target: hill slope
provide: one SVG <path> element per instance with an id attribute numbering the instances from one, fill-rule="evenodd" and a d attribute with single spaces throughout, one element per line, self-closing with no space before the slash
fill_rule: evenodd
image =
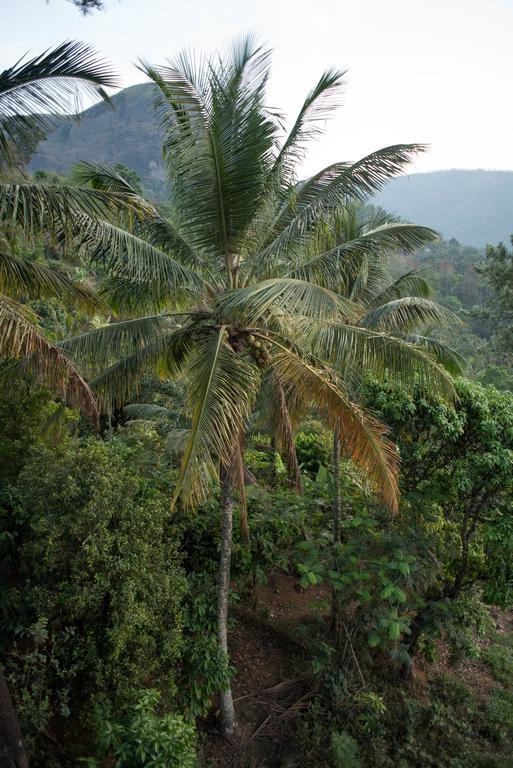
<path id="1" fill-rule="evenodd" d="M 401 177 L 392 181 L 378 197 L 379 205 L 417 223 L 433 227 L 446 238 L 455 238 L 463 243 L 478 246 L 508 240 L 513 231 L 513 171 L 458 170 L 447 170 Z"/>
<path id="2" fill-rule="evenodd" d="M 165 198 L 166 188 L 158 124 L 152 107 L 153 87 L 150 83 L 130 87 L 113 96 L 114 110 L 101 103 L 85 111 L 79 122 L 62 122 L 39 147 L 31 162 L 31 170 L 43 169 L 66 173 L 78 160 L 120 162 L 137 171 L 147 194 L 155 199 Z M 449 170 L 407 176 L 395 180 L 376 198 L 380 204 L 414 222 L 432 226 L 446 238 L 455 238 L 465 244 L 479 246 L 508 239 L 513 230 L 513 171 Z"/>
<path id="3" fill-rule="evenodd" d="M 82 113 L 80 121 L 65 121 L 58 125 L 45 141 L 41 142 L 30 164 L 30 170 L 50 170 L 66 174 L 73 165 L 81 160 L 92 162 L 105 161 L 111 163 L 121 162 L 136 171 L 142 180 L 146 193 L 157 200 L 165 196 L 165 176 L 161 153 L 161 137 L 153 107 L 154 86 L 150 84 L 141 84 L 125 89 L 112 98 L 114 109 L 99 103 Z"/>

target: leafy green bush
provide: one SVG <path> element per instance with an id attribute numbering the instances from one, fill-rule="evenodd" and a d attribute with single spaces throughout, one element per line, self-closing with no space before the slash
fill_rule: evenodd
<path id="1" fill-rule="evenodd" d="M 331 735 L 331 754 L 334 768 L 362 768 L 362 763 L 359 756 L 359 747 L 357 742 L 351 735 L 344 731 L 340 732 L 333 732 Z"/>
<path id="2" fill-rule="evenodd" d="M 196 768 L 197 764 L 195 749 L 196 736 L 194 726 L 186 722 L 181 715 L 169 713 L 160 715 L 156 712 L 161 694 L 155 689 L 137 690 L 132 695 L 132 700 L 123 717 L 111 719 L 102 712 L 99 739 L 102 753 L 114 757 L 116 768 Z"/>
<path id="3" fill-rule="evenodd" d="M 485 650 L 484 657 L 490 668 L 495 679 L 506 685 L 513 685 L 513 638 L 496 635 L 495 641 Z"/>
<path id="4" fill-rule="evenodd" d="M 142 685 L 149 677 L 168 691 L 181 645 L 181 600 L 186 588 L 175 537 L 169 525 L 169 497 L 155 460 L 150 465 L 145 459 L 155 451 L 151 436 L 131 433 L 105 442 L 94 439 L 63 438 L 57 448 L 36 444 L 17 481 L 18 502 L 9 509 L 16 555 L 2 562 L 5 647 L 8 651 L 8 672 L 26 735 L 43 736 L 49 724 L 60 720 L 59 730 L 65 729 L 65 722 L 92 711 L 93 700 L 107 696 L 114 704 L 124 701 L 128 685 Z M 42 755 L 47 750 L 39 740 Z"/>
<path id="5" fill-rule="evenodd" d="M 331 461 L 330 446 L 325 432 L 316 431 L 308 432 L 301 431 L 296 434 L 295 441 L 297 456 L 299 464 L 303 472 L 314 480 L 321 466 L 328 467 Z"/>
<path id="6" fill-rule="evenodd" d="M 183 649 L 176 688 L 179 707 L 190 721 L 207 715 L 211 707 L 213 695 L 224 688 L 234 671 L 229 665 L 227 659 L 220 651 L 217 639 L 216 599 L 216 581 L 207 575 L 190 574 L 189 579 L 189 589 L 184 608 L 184 636 Z"/>
<path id="7" fill-rule="evenodd" d="M 513 737 L 513 692 L 504 690 L 494 690 L 487 703 L 486 710 L 487 722 L 491 727 L 493 736 L 500 742 L 510 741 Z"/>

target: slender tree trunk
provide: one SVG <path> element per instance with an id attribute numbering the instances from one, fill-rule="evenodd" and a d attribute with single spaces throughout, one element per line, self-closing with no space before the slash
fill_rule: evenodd
<path id="1" fill-rule="evenodd" d="M 218 578 L 218 597 L 217 608 L 218 630 L 218 645 L 228 661 L 228 646 L 227 635 L 229 590 L 233 519 L 233 503 L 232 484 L 228 471 L 222 470 L 221 499 L 221 547 Z M 220 692 L 220 702 L 221 724 L 223 732 L 227 735 L 232 734 L 236 727 L 235 714 L 230 681 L 228 682 L 226 689 Z"/>
<path id="2" fill-rule="evenodd" d="M 340 481 L 340 429 L 338 424 L 334 431 L 333 440 L 332 466 L 333 478 L 333 504 L 332 511 L 333 539 L 335 544 L 340 541 L 340 524 L 341 504 Z M 340 626 L 340 604 L 339 597 L 335 589 L 331 589 L 331 631 L 335 636 L 339 636 Z"/>
<path id="3" fill-rule="evenodd" d="M 28 758 L 23 744 L 20 726 L 12 703 L 7 684 L 2 670 L 0 668 L 0 768 L 28 768 Z"/>
<path id="4" fill-rule="evenodd" d="M 334 431 L 333 440 L 333 485 L 334 489 L 333 496 L 333 536 L 334 542 L 340 541 L 340 525 L 341 503 L 340 474 L 340 429 L 338 424 Z"/>

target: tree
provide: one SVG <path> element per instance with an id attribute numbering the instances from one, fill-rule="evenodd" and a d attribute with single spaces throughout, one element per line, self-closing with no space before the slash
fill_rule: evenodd
<path id="1" fill-rule="evenodd" d="M 104 62 L 98 61 L 88 47 L 79 43 L 67 42 L 28 61 L 20 61 L 0 74 L 0 359 L 11 361 L 22 358 L 24 368 L 57 391 L 70 402 L 81 407 L 95 423 L 99 415 L 91 391 L 73 363 L 58 347 L 47 339 L 38 326 L 37 317 L 23 302 L 29 298 L 53 296 L 95 313 L 103 305 L 87 287 L 75 283 L 64 274 L 18 256 L 13 248 L 17 237 L 42 232 L 54 225 L 66 227 L 68 211 L 96 214 L 101 205 L 100 195 L 94 200 L 89 193 L 64 193 L 63 189 L 14 183 L 9 178 L 18 161 L 35 137 L 39 138 L 50 123 L 46 114 L 66 110 L 72 97 L 76 100 L 82 92 L 105 98 L 103 87 L 116 84 L 110 69 Z M 0 703 L 2 710 L 0 733 L 1 756 L 18 766 L 27 762 L 5 683 L 2 676 Z"/>
<path id="2" fill-rule="evenodd" d="M 513 250 L 509 250 L 502 242 L 495 246 L 487 245 L 486 254 L 486 262 L 478 271 L 484 275 L 494 294 L 486 302 L 484 314 L 492 323 L 492 334 L 490 345 L 499 362 L 511 370 L 513 357 Z M 513 246 L 513 236 L 511 242 Z"/>
<path id="3" fill-rule="evenodd" d="M 377 353 L 372 337 L 353 330 L 360 310 L 355 302 L 327 284 L 327 276 L 338 274 L 341 285 L 358 249 L 339 242 L 328 250 L 314 249 L 319 221 L 353 200 L 364 200 L 405 167 L 420 145 L 398 145 L 382 149 L 356 162 L 338 162 L 299 182 L 296 174 L 308 140 L 319 135 L 321 126 L 337 104 L 343 73 L 333 70 L 324 73 L 306 100 L 289 134 L 282 138 L 281 117 L 265 107 L 265 91 L 271 57 L 248 37 L 233 44 L 226 55 L 199 61 L 185 53 L 163 67 L 141 66 L 159 90 L 159 108 L 164 130 L 164 150 L 171 191 L 169 220 L 155 212 L 133 224 L 127 216 L 80 225 L 81 242 L 108 273 L 101 292 L 125 318 L 63 343 L 61 347 L 84 365 L 101 405 L 107 412 L 138 397 L 143 372 L 149 370 L 171 378 L 184 379 L 191 422 L 172 503 L 195 505 L 220 481 L 222 538 L 218 586 L 218 645 L 227 653 L 227 618 L 234 488 L 243 494 L 242 445 L 252 407 L 260 388 L 267 382 L 282 400 L 283 412 L 294 403 L 303 410 L 315 404 L 333 427 L 340 426 L 348 452 L 392 510 L 397 507 L 397 454 L 380 423 L 354 403 L 344 379 L 304 343 L 305 323 L 327 324 L 345 339 L 346 370 L 364 368 L 366 357 Z M 126 181 L 105 166 L 84 165 L 77 171 L 81 183 L 134 200 L 134 191 Z M 395 241 L 407 250 L 433 238 L 434 232 L 424 228 L 384 224 L 378 236 L 384 239 L 391 227 L 396 233 Z M 453 389 L 448 376 L 427 353 L 418 356 L 419 366 L 443 388 Z M 231 734 L 236 724 L 230 689 L 221 694 L 223 731 Z M 151 315 L 132 317 L 149 308 Z M 362 341 L 353 351 L 352 338 Z"/>
<path id="4" fill-rule="evenodd" d="M 63 112 L 83 93 L 106 99 L 104 86 L 115 85 L 115 79 L 109 67 L 95 57 L 91 49 L 81 43 L 67 42 L 28 61 L 20 61 L 0 74 L 0 231 L 2 236 L 0 250 L 0 357 L 9 360 L 23 359 L 23 366 L 57 391 L 71 403 L 80 406 L 95 422 L 97 410 L 90 390 L 74 365 L 60 349 L 49 341 L 39 329 L 36 316 L 24 303 L 27 299 L 54 297 L 94 313 L 105 306 L 86 286 L 76 284 L 64 274 L 16 255 L 16 238 L 34 236 L 38 233 L 65 229 L 73 211 L 75 215 L 96 216 L 109 202 L 101 194 L 48 185 L 35 185 L 27 182 L 17 183 L 12 180 L 14 163 L 19 154 L 35 135 L 40 136 L 50 125 L 49 113 Z"/>
<path id="5" fill-rule="evenodd" d="M 359 308 L 359 317 L 355 319 L 350 342 L 353 351 L 348 351 L 348 339 L 344 337 L 327 322 L 310 322 L 309 333 L 311 346 L 322 357 L 330 361 L 343 376 L 349 375 L 353 388 L 363 385 L 355 376 L 354 365 L 346 372 L 352 354 L 362 359 L 361 372 L 395 381 L 408 391 L 413 391 L 415 384 L 426 393 L 434 394 L 438 386 L 431 357 L 452 374 L 461 374 L 463 359 L 450 348 L 432 338 L 418 333 L 423 327 L 449 323 L 455 319 L 449 311 L 430 300 L 430 286 L 420 270 L 412 269 L 393 278 L 389 264 L 398 248 L 412 247 L 417 232 L 413 226 L 380 209 L 359 204 L 347 206 L 318 224 L 318 241 L 314 246 L 327 250 L 343 243 L 352 259 L 343 277 L 337 272 L 322 274 L 331 287 L 356 303 Z M 340 538 L 341 493 L 340 474 L 341 434 L 338 424 L 333 433 L 332 469 L 333 473 L 333 539 L 336 546 Z M 332 590 L 332 624 L 335 629 L 339 623 L 340 606 L 337 593 Z M 404 241 L 406 232 L 413 242 Z"/>
<path id="6" fill-rule="evenodd" d="M 436 582 L 416 595 L 417 609 L 411 620 L 411 631 L 408 643 L 411 654 L 415 651 L 422 633 L 431 634 L 449 617 L 451 605 L 470 593 L 477 583 L 484 585 L 484 593 L 500 604 L 507 605 L 511 602 L 511 557 L 504 554 L 510 547 L 512 523 L 513 444 L 512 439 L 513 401 L 510 393 L 498 392 L 493 388 L 459 379 L 455 384 L 458 397 L 453 407 L 419 391 L 409 394 L 395 386 L 372 384 L 367 391 L 367 399 L 374 404 L 380 415 L 391 427 L 401 453 L 402 515 L 413 531 L 417 530 L 419 540 L 426 539 L 432 569 L 437 575 Z"/>

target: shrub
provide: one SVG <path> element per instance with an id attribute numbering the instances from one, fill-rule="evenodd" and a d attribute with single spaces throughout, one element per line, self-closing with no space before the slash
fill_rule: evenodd
<path id="1" fill-rule="evenodd" d="M 354 738 L 343 730 L 342 732 L 333 732 L 331 736 L 331 754 L 334 768 L 362 768 L 362 763 L 359 756 L 359 749 L 358 744 Z"/>
<path id="2" fill-rule="evenodd" d="M 93 700 L 107 696 L 115 705 L 123 701 L 129 685 L 142 685 L 149 677 L 167 689 L 181 647 L 181 602 L 186 586 L 175 539 L 169 525 L 169 502 L 163 478 L 145 465 L 145 456 L 155 448 L 148 436 L 130 434 L 104 442 L 94 439 L 66 439 L 56 448 L 37 444 L 18 479 L 19 503 L 11 508 L 12 525 L 17 527 L 16 568 L 12 559 L 4 586 L 6 648 L 10 648 L 8 671 L 26 734 L 42 733 L 51 721 L 61 721 L 60 730 L 65 729 L 63 719 L 91 713 Z"/>
<path id="3" fill-rule="evenodd" d="M 184 721 L 183 716 L 170 713 L 159 715 L 157 709 L 160 697 L 159 692 L 153 689 L 133 691 L 132 700 L 123 717 L 111 719 L 100 710 L 102 721 L 100 728 L 100 746 L 103 753 L 112 755 L 116 760 L 115 764 L 116 768 L 195 768 L 197 764 L 195 749 L 196 740 L 194 726 Z"/>

